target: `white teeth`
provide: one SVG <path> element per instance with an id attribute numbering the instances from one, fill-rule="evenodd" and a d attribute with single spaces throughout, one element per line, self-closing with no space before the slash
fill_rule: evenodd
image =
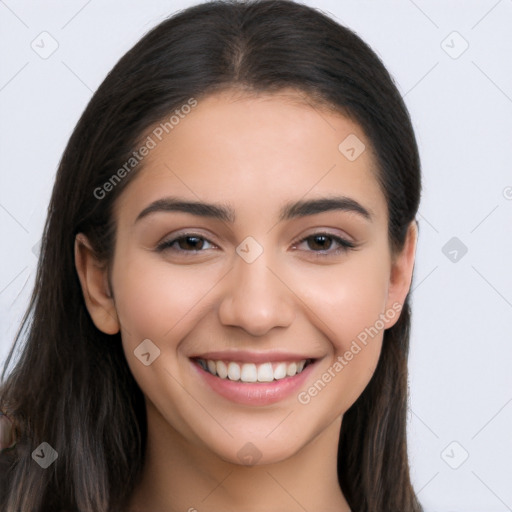
<path id="1" fill-rule="evenodd" d="M 258 379 L 258 372 L 257 368 L 255 364 L 249 363 L 251 364 L 246 364 L 242 365 L 240 379 L 244 382 L 256 382 Z"/>
<path id="2" fill-rule="evenodd" d="M 238 363 L 230 362 L 228 366 L 228 378 L 233 381 L 235 381 L 240 380 L 241 373 L 241 369 L 239 365 L 237 364 Z"/>
<path id="3" fill-rule="evenodd" d="M 222 361 L 218 361 L 216 364 L 216 370 L 219 377 L 223 379 L 227 378 L 228 374 L 228 370 L 226 364 Z"/>
<path id="4" fill-rule="evenodd" d="M 215 361 L 209 360 L 208 359 L 207 364 L 208 370 L 214 375 L 216 375 L 216 365 Z"/>
<path id="5" fill-rule="evenodd" d="M 287 371 L 287 375 L 290 376 L 294 376 L 297 372 L 297 364 L 295 363 L 290 363 L 292 364 L 288 365 Z"/>
<path id="6" fill-rule="evenodd" d="M 289 363 L 284 362 L 274 363 L 269 362 L 258 365 L 251 363 L 240 364 L 232 361 L 227 363 L 223 361 L 219 361 L 198 359 L 198 364 L 204 369 L 210 373 L 224 379 L 228 378 L 232 381 L 240 381 L 249 383 L 258 382 L 270 382 L 293 376 L 303 371 L 306 364 L 307 360 L 303 360 Z"/>
<path id="7" fill-rule="evenodd" d="M 273 365 L 269 362 L 270 363 L 265 363 L 260 365 L 258 368 L 258 381 L 261 382 L 270 382 L 274 380 L 274 376 L 272 366 Z"/>
<path id="8" fill-rule="evenodd" d="M 279 363 L 274 370 L 274 379 L 279 380 L 285 378 L 287 375 L 287 367 L 286 363 Z"/>

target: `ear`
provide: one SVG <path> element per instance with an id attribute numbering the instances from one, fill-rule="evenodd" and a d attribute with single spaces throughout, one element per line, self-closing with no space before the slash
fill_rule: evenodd
<path id="1" fill-rule="evenodd" d="M 411 286 L 415 257 L 418 234 L 417 220 L 413 220 L 409 225 L 404 246 L 401 252 L 395 255 L 392 261 L 392 265 L 388 290 L 388 296 L 386 306 L 386 311 L 392 309 L 396 311 L 398 303 L 400 306 L 400 311 L 404 303 Z M 392 327 L 397 321 L 400 315 L 393 315 L 394 320 L 389 320 L 386 328 Z"/>
<path id="2" fill-rule="evenodd" d="M 74 253 L 75 255 L 75 265 L 79 278 L 87 309 L 95 326 L 101 331 L 107 334 L 116 334 L 120 328 L 117 314 L 113 297 L 111 293 L 108 281 L 107 265 L 103 262 L 99 261 L 86 236 L 79 232 L 75 239 Z"/>

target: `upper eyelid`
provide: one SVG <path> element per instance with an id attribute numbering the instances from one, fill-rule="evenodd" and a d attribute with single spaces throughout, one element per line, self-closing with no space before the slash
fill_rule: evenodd
<path id="1" fill-rule="evenodd" d="M 346 234 L 334 233 L 328 230 L 332 228 L 328 228 L 322 229 L 321 227 L 310 233 L 301 236 L 296 239 L 293 243 L 298 243 L 303 241 L 313 236 L 322 235 L 326 235 L 335 238 L 341 239 L 349 243 L 355 244 L 357 242 L 350 235 Z"/>
<path id="2" fill-rule="evenodd" d="M 169 247 L 179 240 L 190 237 L 194 237 L 202 239 L 216 247 L 219 245 L 214 242 L 208 237 L 204 235 L 199 233 L 189 232 L 185 232 L 174 235 L 169 237 L 165 237 L 160 241 L 156 245 L 156 250 L 162 249 L 162 250 L 166 248 L 166 246 Z M 192 251 L 187 251 L 179 249 L 177 252 L 194 252 Z M 203 251 L 197 251 L 200 252 L 205 252 Z"/>
<path id="3" fill-rule="evenodd" d="M 191 231 L 186 231 L 182 233 L 172 234 L 173 235 L 163 237 L 160 242 L 157 243 L 157 246 L 164 243 L 177 241 L 183 238 L 192 237 L 202 238 L 212 244 L 217 245 L 211 239 L 210 235 L 205 235 L 197 232 Z"/>

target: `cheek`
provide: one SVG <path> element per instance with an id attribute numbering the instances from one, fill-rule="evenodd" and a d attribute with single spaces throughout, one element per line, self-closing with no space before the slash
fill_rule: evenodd
<path id="1" fill-rule="evenodd" d="M 295 290 L 306 306 L 303 310 L 311 312 L 310 319 L 327 337 L 335 351 L 345 351 L 350 345 L 350 341 L 378 321 L 386 306 L 389 280 L 389 267 L 385 258 L 379 257 L 379 251 L 369 251 L 365 253 L 353 253 L 346 261 L 339 264 L 313 268 L 308 268 L 300 273 L 300 279 L 295 279 Z"/>
<path id="2" fill-rule="evenodd" d="M 347 410 L 362 392 L 372 377 L 379 359 L 385 325 L 382 319 L 385 315 L 389 276 L 389 269 L 384 258 L 379 258 L 377 253 L 359 254 L 344 265 L 325 267 L 310 274 L 304 272 L 296 293 L 303 298 L 310 321 L 327 338 L 330 352 L 319 370 L 318 380 L 313 388 L 304 390 L 303 403 L 313 400 L 321 409 L 330 404 L 338 414 Z"/>
<path id="3" fill-rule="evenodd" d="M 118 260 L 117 272 L 113 276 L 116 307 L 122 327 L 131 343 L 138 343 L 146 338 L 163 341 L 168 345 L 174 339 L 179 339 L 178 333 L 183 332 L 186 325 L 202 311 L 209 291 L 218 279 L 216 269 L 189 265 L 176 266 L 162 261 L 156 262 L 146 257 Z"/>
<path id="4" fill-rule="evenodd" d="M 121 323 L 122 342 L 126 358 L 132 374 L 143 392 L 159 411 L 166 411 L 167 421 L 185 434 L 190 430 L 184 418 L 197 414 L 195 402 L 190 399 L 190 394 L 177 383 L 184 381 L 182 360 L 179 356 L 180 345 L 204 313 L 205 309 L 212 306 L 208 302 L 208 292 L 222 276 L 216 269 L 190 265 L 175 266 L 163 261 L 156 261 L 144 254 L 135 257 L 120 258 L 116 261 L 112 277 L 117 313 Z M 148 351 L 153 362 L 147 365 L 137 356 Z M 140 344 L 149 338 L 154 346 L 148 343 Z M 170 410 L 169 403 L 175 404 Z M 152 354 L 158 354 L 154 360 Z"/>

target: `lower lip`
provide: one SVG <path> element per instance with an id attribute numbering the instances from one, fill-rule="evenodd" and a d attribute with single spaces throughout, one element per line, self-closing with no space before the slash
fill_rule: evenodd
<path id="1" fill-rule="evenodd" d="M 248 383 L 237 381 L 233 381 L 215 376 L 205 370 L 196 362 L 192 361 L 193 366 L 207 385 L 218 394 L 231 401 L 239 404 L 256 406 L 269 405 L 280 401 L 297 392 L 303 386 L 305 381 L 311 373 L 317 361 L 311 363 L 300 373 L 293 376 L 270 382 L 262 382 Z"/>

